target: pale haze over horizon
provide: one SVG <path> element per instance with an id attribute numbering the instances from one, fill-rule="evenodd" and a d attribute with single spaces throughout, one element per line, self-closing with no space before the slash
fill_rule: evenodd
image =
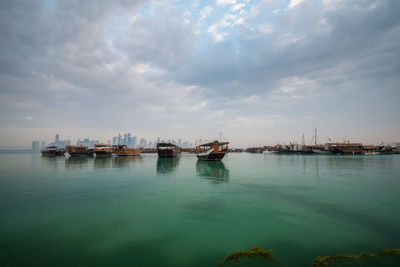
<path id="1" fill-rule="evenodd" d="M 0 148 L 30 148 L 32 140 L 52 141 L 58 132 L 62 140 L 71 139 L 74 144 L 77 139 L 90 138 L 106 141 L 119 133 L 129 132 L 152 141 L 156 138 L 195 141 L 201 138 L 210 140 L 222 135 L 236 147 L 300 142 L 303 133 L 309 143 L 317 127 L 320 142 L 348 140 L 368 144 L 400 142 L 400 0 L 298 0 L 284 1 L 262 0 L 172 1 L 87 1 L 61 0 L 13 1 L 0 2 L 0 110 Z"/>

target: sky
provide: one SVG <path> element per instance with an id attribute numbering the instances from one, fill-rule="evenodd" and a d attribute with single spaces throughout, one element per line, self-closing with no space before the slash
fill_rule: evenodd
<path id="1" fill-rule="evenodd" d="M 400 0 L 299 0 L 279 1 L 273 0 L 160 1 L 128 0 L 111 1 L 45 0 L 39 1 L 2 0 L 0 4 L 0 148 L 30 148 L 32 140 L 52 141 L 58 132 L 61 139 L 93 138 L 106 141 L 119 133 L 129 132 L 148 139 L 182 139 L 191 141 L 216 139 L 220 134 L 235 147 L 301 142 L 303 133 L 308 144 L 317 128 L 320 142 L 349 140 L 368 144 L 386 142 L 400 142 Z"/>

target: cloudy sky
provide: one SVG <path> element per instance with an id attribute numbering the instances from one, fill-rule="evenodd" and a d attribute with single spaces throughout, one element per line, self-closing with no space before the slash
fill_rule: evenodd
<path id="1" fill-rule="evenodd" d="M 360 141 L 366 143 L 374 143 L 400 141 L 400 0 L 289 0 L 146 1 L 142 0 L 96 1 L 53 0 L 37 1 L 2 0 L 0 6 L 0 148 L 28 147 L 34 139 L 51 141 L 56 133 L 60 133 L 61 139 L 74 139 L 86 137 L 107 140 L 118 133 L 127 131 L 149 139 L 157 138 L 212 139 L 221 133 L 235 146 L 248 146 L 301 140 L 301 135 L 305 134 L 307 142 L 311 141 L 314 128 L 318 128 L 320 139 Z"/>

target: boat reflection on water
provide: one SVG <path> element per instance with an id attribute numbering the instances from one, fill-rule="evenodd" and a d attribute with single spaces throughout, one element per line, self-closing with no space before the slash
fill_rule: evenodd
<path id="1" fill-rule="evenodd" d="M 133 163 L 139 163 L 143 162 L 143 157 L 139 155 L 133 155 L 131 156 L 117 156 L 113 158 L 113 167 L 117 168 L 121 168 L 126 167 L 132 164 Z"/>
<path id="2" fill-rule="evenodd" d="M 89 163 L 89 157 L 87 156 L 81 155 L 83 156 L 77 156 L 69 157 L 65 158 L 65 167 L 68 168 L 74 168 L 79 167 L 77 168 L 87 167 Z M 93 161 L 93 158 L 90 158 L 90 161 Z"/>
<path id="3" fill-rule="evenodd" d="M 61 161 L 62 160 L 61 157 L 57 156 L 58 157 L 54 156 L 41 155 L 40 157 L 40 161 L 43 166 L 50 167 L 54 167 L 56 168 L 60 167 Z"/>
<path id="4" fill-rule="evenodd" d="M 196 175 L 200 177 L 205 179 L 209 179 L 215 182 L 227 182 L 229 178 L 229 169 L 227 169 L 222 161 L 197 161 L 196 166 Z"/>
<path id="5" fill-rule="evenodd" d="M 94 167 L 95 169 L 106 168 L 111 168 L 112 166 L 112 162 L 113 158 L 111 157 L 106 156 L 102 156 L 100 157 L 96 156 L 94 159 Z"/>
<path id="6" fill-rule="evenodd" d="M 158 157 L 157 162 L 157 174 L 160 175 L 167 175 L 172 173 L 177 169 L 179 162 L 179 157 Z"/>

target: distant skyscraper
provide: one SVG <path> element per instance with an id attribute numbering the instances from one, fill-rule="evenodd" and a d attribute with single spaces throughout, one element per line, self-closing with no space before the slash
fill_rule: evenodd
<path id="1" fill-rule="evenodd" d="M 45 149 L 46 145 L 45 141 L 42 141 L 41 149 Z"/>
<path id="2" fill-rule="evenodd" d="M 124 134 L 123 144 L 126 145 L 127 145 L 127 140 L 128 142 L 127 137 L 127 133 Z"/>
<path id="3" fill-rule="evenodd" d="M 40 151 L 39 142 L 40 141 L 32 141 L 32 152 L 38 152 Z"/>
<path id="4" fill-rule="evenodd" d="M 133 144 L 133 148 L 134 146 L 136 149 L 137 145 L 137 138 L 135 135 L 132 139 Z"/>
<path id="5" fill-rule="evenodd" d="M 122 138 L 121 134 L 118 134 L 118 144 L 122 144 Z"/>
<path id="6" fill-rule="evenodd" d="M 127 136 L 127 146 L 129 147 L 133 147 L 133 142 L 131 141 L 133 141 L 130 133 L 128 133 Z"/>
<path id="7" fill-rule="evenodd" d="M 139 146 L 142 147 L 146 147 L 146 142 L 147 144 L 146 139 L 142 138 L 141 137 Z"/>

